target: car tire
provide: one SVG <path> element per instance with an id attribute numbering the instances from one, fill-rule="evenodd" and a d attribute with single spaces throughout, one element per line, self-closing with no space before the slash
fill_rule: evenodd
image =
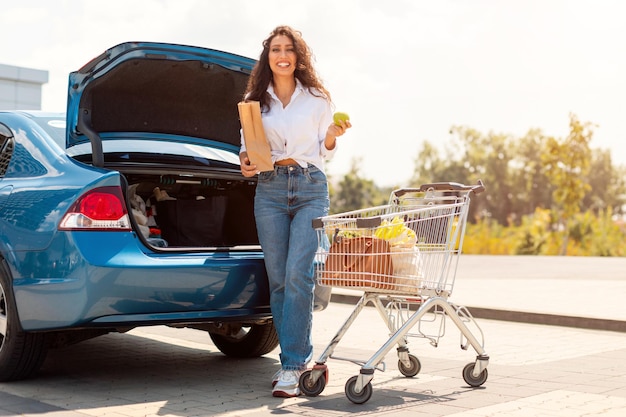
<path id="1" fill-rule="evenodd" d="M 22 331 L 19 321 L 11 285 L 9 269 L 4 260 L 0 258 L 0 381 L 9 381 L 27 378 L 38 371 L 45 358 L 47 351 L 46 337 L 42 334 L 32 333 Z"/>
<path id="2" fill-rule="evenodd" d="M 272 321 L 266 323 L 240 327 L 235 326 L 230 334 L 226 334 L 213 332 L 209 332 L 210 337 L 217 348 L 223 353 L 228 356 L 240 358 L 250 358 L 262 356 L 274 350 L 279 345 L 278 336 Z"/>

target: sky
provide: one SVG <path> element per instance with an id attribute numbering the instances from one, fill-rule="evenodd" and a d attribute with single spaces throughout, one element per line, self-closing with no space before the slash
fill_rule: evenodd
<path id="1" fill-rule="evenodd" d="M 0 0 L 4 35 L 0 39 L 0 63 L 49 71 L 49 82 L 42 88 L 42 110 L 65 111 L 68 74 L 113 45 L 128 41 L 154 41 L 204 46 L 258 59 L 262 42 L 276 25 L 288 24 L 301 32 L 314 53 L 316 68 L 331 95 L 337 111 L 349 113 L 353 127 L 339 139 L 339 150 L 326 169 L 331 179 L 343 176 L 355 164 L 360 176 L 383 186 L 406 186 L 418 162 L 418 154 L 424 140 L 441 147 L 450 142 L 450 127 L 466 126 L 482 132 L 522 137 L 531 129 L 539 129 L 545 134 L 560 138 L 568 136 L 570 114 L 595 125 L 591 148 L 610 149 L 614 165 L 626 165 L 626 38 L 626 2 L 619 0 L 303 0 Z M 432 181 L 453 181 L 457 179 L 433 178 Z"/>

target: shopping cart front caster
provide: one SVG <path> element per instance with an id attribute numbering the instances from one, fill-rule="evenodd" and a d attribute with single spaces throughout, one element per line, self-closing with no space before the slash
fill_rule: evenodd
<path id="1" fill-rule="evenodd" d="M 476 377 L 474 374 L 476 364 L 472 362 L 467 364 L 464 368 L 462 372 L 463 378 L 468 385 L 472 387 L 478 387 L 484 384 L 488 377 L 488 372 L 486 368 L 481 371 Z"/>
<path id="2" fill-rule="evenodd" d="M 419 360 L 416 356 L 409 354 L 407 358 L 408 364 L 401 359 L 398 360 L 398 369 L 404 376 L 409 377 L 413 377 L 419 373 L 421 369 L 421 364 Z"/>
<path id="3" fill-rule="evenodd" d="M 314 366 L 312 370 L 307 370 L 302 373 L 299 380 L 299 387 L 301 392 L 305 395 L 311 397 L 318 396 L 325 388 L 328 378 L 328 366 L 319 364 Z"/>
<path id="4" fill-rule="evenodd" d="M 362 404 L 368 401 L 371 397 L 373 390 L 370 382 L 369 381 L 362 387 L 364 388 L 357 393 L 357 383 L 359 376 L 353 376 L 346 382 L 345 387 L 345 393 L 347 398 L 352 402 L 356 404 Z"/>

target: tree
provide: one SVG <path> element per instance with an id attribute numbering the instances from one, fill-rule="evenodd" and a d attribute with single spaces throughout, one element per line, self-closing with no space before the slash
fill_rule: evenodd
<path id="1" fill-rule="evenodd" d="M 331 213 L 339 213 L 358 209 L 386 204 L 388 200 L 388 195 L 384 195 L 372 180 L 361 178 L 359 173 L 360 159 L 352 159 L 351 169 L 338 184 L 331 200 Z"/>
<path id="2" fill-rule="evenodd" d="M 514 218 L 517 225 L 523 216 L 535 213 L 536 209 L 550 209 L 552 205 L 552 192 L 553 188 L 541 158 L 541 154 L 545 150 L 547 137 L 538 129 L 530 129 L 527 134 L 518 140 L 514 148 L 512 186 L 515 197 Z"/>
<path id="3" fill-rule="evenodd" d="M 590 186 L 590 190 L 585 196 L 582 203 L 583 208 L 591 210 L 597 215 L 604 210 L 609 209 L 616 214 L 623 214 L 624 197 L 626 194 L 626 190 L 625 186 L 626 176 L 623 169 L 615 168 L 612 164 L 610 152 L 606 150 L 597 149 L 592 152 L 591 159 L 591 166 L 587 181 Z"/>
<path id="4" fill-rule="evenodd" d="M 576 214 L 580 212 L 581 204 L 585 195 L 592 187 L 586 182 L 591 164 L 591 154 L 589 144 L 593 135 L 590 123 L 581 123 L 575 115 L 570 115 L 570 131 L 568 136 L 562 141 L 550 136 L 546 142 L 546 150 L 542 155 L 542 161 L 546 170 L 550 173 L 550 181 L 555 188 L 553 192 L 554 205 L 563 235 L 561 255 L 566 255 L 569 233 L 569 220 Z"/>
<path id="5" fill-rule="evenodd" d="M 427 183 L 442 181 L 442 177 L 446 175 L 444 173 L 448 167 L 450 161 L 445 161 L 440 157 L 440 152 L 433 144 L 428 141 L 424 141 L 415 160 L 414 170 L 410 182 L 410 187 L 416 187 L 422 184 Z"/>
<path id="6" fill-rule="evenodd" d="M 616 250 L 608 250 L 607 245 L 595 240 L 615 234 L 623 239 L 626 226 L 626 167 L 613 167 L 609 151 L 591 150 L 590 145 L 593 135 L 593 124 L 580 122 L 575 115 L 570 115 L 569 134 L 563 139 L 545 136 L 539 129 L 531 129 L 525 136 L 518 138 L 502 134 L 483 134 L 469 127 L 452 126 L 450 141 L 436 147 L 429 141 L 423 142 L 416 159 L 410 187 L 415 187 L 428 182 L 451 181 L 472 184 L 481 179 L 485 184 L 486 192 L 472 199 L 468 219 L 470 223 L 484 223 L 477 230 L 493 232 L 502 227 L 511 231 L 519 229 L 518 242 L 511 246 L 509 253 L 571 254 L 590 253 L 610 256 L 625 252 L 621 243 Z M 598 234 L 588 216 L 602 218 L 606 223 L 603 234 Z M 536 233 L 541 227 L 527 227 L 538 224 L 539 215 L 548 227 L 542 233 Z M 475 248 L 481 245 L 475 242 Z"/>

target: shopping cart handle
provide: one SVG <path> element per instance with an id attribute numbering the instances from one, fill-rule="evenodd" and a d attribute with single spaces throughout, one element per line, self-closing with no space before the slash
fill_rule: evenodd
<path id="1" fill-rule="evenodd" d="M 477 185 L 466 185 L 454 182 L 441 182 L 424 184 L 417 188 L 405 188 L 397 190 L 393 192 L 396 196 L 401 196 L 407 193 L 416 192 L 425 192 L 429 190 L 442 191 L 459 191 L 472 192 L 476 194 L 482 193 L 485 189 L 483 182 L 479 179 Z"/>

